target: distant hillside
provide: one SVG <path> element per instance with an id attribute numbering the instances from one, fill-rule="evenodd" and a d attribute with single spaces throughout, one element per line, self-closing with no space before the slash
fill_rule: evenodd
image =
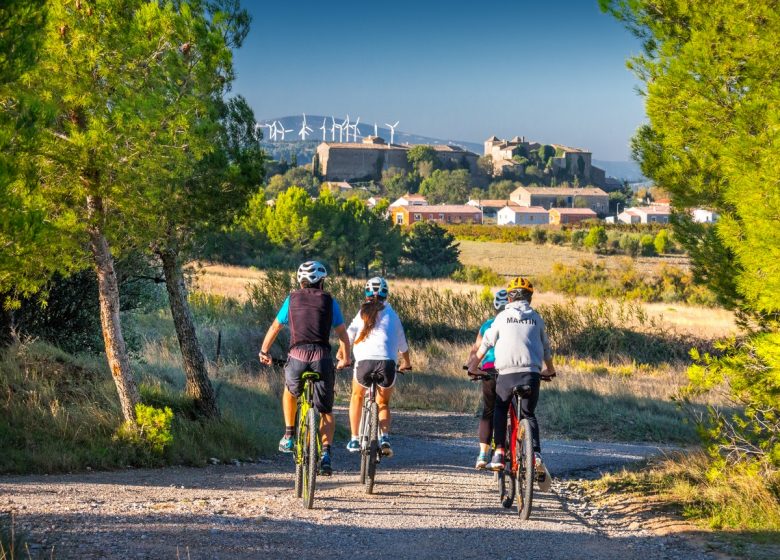
<path id="1" fill-rule="evenodd" d="M 330 141 L 339 141 L 339 131 L 331 132 L 333 121 L 330 116 L 316 115 L 306 115 L 307 124 L 311 131 L 306 136 L 306 140 L 302 142 L 299 132 L 302 127 L 303 115 L 294 115 L 260 120 L 258 124 L 267 125 L 277 121 L 285 128 L 284 141 L 279 135 L 276 141 L 270 141 L 268 128 L 263 128 L 264 139 L 263 146 L 275 160 L 291 161 L 293 153 L 299 165 L 311 162 L 317 146 L 323 139 L 323 123 L 325 127 L 325 140 Z M 484 147 L 482 143 L 452 139 L 431 137 L 410 133 L 397 128 L 394 137 L 394 144 L 454 144 L 480 155 L 484 154 Z M 606 175 L 631 182 L 647 181 L 634 161 L 607 161 L 594 159 L 593 164 L 605 170 Z M 358 125 L 359 140 L 366 136 L 374 134 L 374 123 L 361 121 Z M 384 123 L 377 123 L 377 134 L 386 141 L 390 142 L 390 129 L 384 126 Z M 344 121 L 344 117 L 335 117 L 337 125 Z M 346 142 L 346 138 L 342 133 L 342 140 Z M 354 123 L 355 117 L 350 121 Z"/>
<path id="2" fill-rule="evenodd" d="M 593 159 L 592 164 L 605 170 L 607 176 L 630 182 L 640 182 L 647 181 L 647 178 L 643 176 L 637 163 L 633 161 L 609 161 Z"/>
<path id="3" fill-rule="evenodd" d="M 307 125 L 313 130 L 306 137 L 306 141 L 302 142 L 299 133 L 302 127 L 303 115 L 295 115 L 259 120 L 259 124 L 264 125 L 279 121 L 286 131 L 282 142 L 279 136 L 276 142 L 269 141 L 268 128 L 263 128 L 264 144 L 271 152 L 290 153 L 292 147 L 299 143 L 304 148 L 298 156 L 299 163 L 309 162 L 313 153 L 311 146 L 323 141 L 323 122 L 325 126 L 325 140 L 330 141 L 339 141 L 339 133 L 337 129 L 334 136 L 331 130 L 333 122 L 330 116 L 306 115 Z M 397 144 L 454 144 L 481 155 L 484 149 L 483 145 L 479 143 L 430 137 L 409 133 L 396 129 L 393 140 Z M 362 121 L 358 124 L 359 140 L 365 136 L 374 135 L 374 122 L 366 123 Z M 377 122 L 377 134 L 389 143 L 390 139 L 390 129 Z M 344 121 L 344 117 L 335 117 L 337 125 Z M 351 117 L 351 123 L 355 122 L 355 117 Z M 283 146 L 290 143 L 292 146 Z M 342 140 L 347 140 L 342 135 Z"/>

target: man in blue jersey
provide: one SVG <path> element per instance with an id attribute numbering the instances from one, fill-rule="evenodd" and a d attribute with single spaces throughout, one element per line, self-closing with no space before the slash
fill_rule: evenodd
<path id="1" fill-rule="evenodd" d="M 494 348 L 491 346 L 480 363 L 479 368 L 487 378 L 482 380 L 483 408 L 478 430 L 480 449 L 476 464 L 476 469 L 485 469 L 491 458 L 490 448 L 493 431 L 493 420 L 496 397 L 496 372 L 494 362 Z M 481 345 L 483 336 L 493 323 L 496 318 L 492 317 L 484 322 L 480 329 L 470 353 L 469 362 L 473 360 Z M 496 314 L 500 313 L 508 302 L 508 292 L 502 288 L 494 296 L 493 304 Z"/>
<path id="2" fill-rule="evenodd" d="M 292 291 L 284 302 L 263 341 L 260 353 L 260 360 L 263 364 L 272 365 L 270 349 L 283 326 L 290 326 L 290 341 L 287 362 L 285 366 L 285 388 L 282 401 L 285 424 L 285 433 L 279 444 L 279 450 L 286 453 L 292 453 L 294 446 L 295 419 L 297 408 L 297 400 L 303 389 L 302 374 L 307 371 L 319 373 L 321 378 L 314 384 L 314 405 L 321 415 L 320 433 L 323 453 L 320 468 L 321 475 L 332 475 L 332 463 L 330 454 L 335 428 L 332 412 L 334 397 L 335 374 L 329 338 L 332 328 L 338 336 L 340 348 L 338 356 L 343 356 L 335 367 L 339 369 L 349 367 L 350 345 L 342 314 L 338 304 L 332 296 L 323 290 L 323 282 L 327 275 L 325 267 L 317 261 L 308 261 L 300 265 L 296 275 L 301 289 Z"/>

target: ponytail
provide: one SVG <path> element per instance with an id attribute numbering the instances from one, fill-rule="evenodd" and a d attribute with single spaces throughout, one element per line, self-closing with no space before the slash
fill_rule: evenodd
<path id="1" fill-rule="evenodd" d="M 384 300 L 375 295 L 366 299 L 361 306 L 360 311 L 360 315 L 364 322 L 363 328 L 353 344 L 357 344 L 366 339 L 376 325 L 378 313 L 385 308 Z"/>

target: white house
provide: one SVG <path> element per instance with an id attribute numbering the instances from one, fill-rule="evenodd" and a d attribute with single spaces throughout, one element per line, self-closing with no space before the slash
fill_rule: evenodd
<path id="1" fill-rule="evenodd" d="M 526 207 L 511 203 L 497 211 L 497 225 L 541 225 L 549 223 L 548 211 L 541 207 L 537 206 Z"/>
<path id="2" fill-rule="evenodd" d="M 407 194 L 397 199 L 397 200 L 390 204 L 390 207 L 405 206 L 425 206 L 428 204 L 426 199 L 424 196 L 416 194 L 411 194 L 407 193 Z"/>
<path id="3" fill-rule="evenodd" d="M 634 207 L 626 209 L 618 215 L 618 222 L 629 224 L 640 223 L 644 224 L 653 223 L 668 223 L 671 215 L 671 208 L 667 205 L 651 205 L 653 206 Z"/>
<path id="4" fill-rule="evenodd" d="M 693 209 L 691 213 L 693 221 L 699 223 L 713 223 L 717 221 L 720 216 L 714 211 L 701 208 L 697 208 Z"/>

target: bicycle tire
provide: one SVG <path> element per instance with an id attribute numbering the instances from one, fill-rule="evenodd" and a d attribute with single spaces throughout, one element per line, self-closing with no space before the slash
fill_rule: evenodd
<path id="1" fill-rule="evenodd" d="M 370 410 L 369 431 L 369 451 L 367 457 L 367 464 L 365 484 L 366 493 L 372 494 L 374 487 L 378 454 L 378 406 L 376 402 L 372 402 Z"/>
<path id="2" fill-rule="evenodd" d="M 305 421 L 306 425 L 307 436 L 304 440 L 305 450 L 305 459 L 303 467 L 304 480 L 302 496 L 303 504 L 306 509 L 311 509 L 313 505 L 316 486 L 316 479 L 318 468 L 318 429 L 315 409 L 311 408 L 307 412 Z"/>
<path id="3" fill-rule="evenodd" d="M 364 404 L 361 409 L 361 415 L 359 436 L 360 446 L 360 484 L 364 485 L 366 481 L 366 477 L 368 462 L 368 454 L 369 446 L 366 440 L 368 440 L 368 423 L 370 418 L 370 414 Z"/>
<path id="4" fill-rule="evenodd" d="M 296 434 L 294 451 L 295 473 L 295 494 L 297 498 L 301 498 L 303 490 L 304 466 L 304 453 L 302 447 L 302 443 L 305 432 L 306 431 L 305 426 L 301 421 L 300 406 L 296 412 L 296 418 L 295 425 L 297 430 Z"/>
<path id="5" fill-rule="evenodd" d="M 530 516 L 533 497 L 534 471 L 534 456 L 530 425 L 527 419 L 522 419 L 519 424 L 517 438 L 518 465 L 517 478 L 517 502 L 518 514 L 522 520 L 527 520 Z"/>

